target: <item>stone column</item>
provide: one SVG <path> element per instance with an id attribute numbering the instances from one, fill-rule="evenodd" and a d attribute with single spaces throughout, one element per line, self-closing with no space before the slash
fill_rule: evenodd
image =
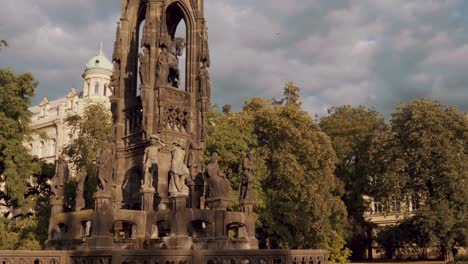
<path id="1" fill-rule="evenodd" d="M 102 191 L 98 191 L 94 196 L 95 202 L 95 207 L 94 212 L 91 218 L 91 236 L 88 240 L 88 247 L 91 249 L 109 249 L 113 248 L 113 234 L 111 233 L 113 228 L 114 215 L 112 195 L 108 193 Z"/>
<path id="2" fill-rule="evenodd" d="M 167 247 L 170 249 L 190 249 L 192 245 L 192 238 L 188 236 L 186 210 L 187 212 L 187 203 L 188 195 L 183 194 L 179 194 L 170 197 L 172 202 L 171 223 L 171 232 L 169 236 L 166 241 Z"/>
<path id="3" fill-rule="evenodd" d="M 142 198 L 141 209 L 146 212 L 150 212 L 154 210 L 154 203 L 155 189 L 151 187 L 151 188 L 143 186 L 142 187 L 140 190 L 141 196 Z"/>
<path id="4" fill-rule="evenodd" d="M 241 201 L 240 206 L 241 204 L 243 214 L 245 215 L 245 221 L 247 232 L 248 237 L 250 242 L 249 241 L 250 248 L 254 249 L 258 248 L 258 241 L 255 237 L 255 228 L 256 216 L 253 210 L 255 204 L 254 201 L 250 200 L 248 201 Z"/>
<path id="5" fill-rule="evenodd" d="M 64 211 L 64 201 L 63 197 L 53 197 L 50 199 L 51 211 L 51 216 L 49 219 L 48 238 L 49 242 L 51 240 L 55 240 L 60 237 L 59 236 L 60 231 L 58 228 L 56 219 L 58 214 L 65 212 Z"/>

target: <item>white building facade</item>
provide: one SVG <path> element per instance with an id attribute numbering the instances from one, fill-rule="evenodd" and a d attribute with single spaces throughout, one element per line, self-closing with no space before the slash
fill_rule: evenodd
<path id="1" fill-rule="evenodd" d="M 90 59 L 82 76 L 84 80 L 83 91 L 79 93 L 72 87 L 66 97 L 50 101 L 46 97 L 38 105 L 28 108 L 32 113 L 30 126 L 34 132 L 31 140 L 26 143 L 31 151 L 31 154 L 48 163 L 54 163 L 66 145 L 70 143 L 76 136 L 72 134 L 72 130 L 67 121 L 68 116 L 82 115 L 85 109 L 89 104 L 102 103 L 110 110 L 110 104 L 109 97 L 112 92 L 109 85 L 113 69 L 112 63 L 104 56 L 101 50 L 99 54 Z"/>

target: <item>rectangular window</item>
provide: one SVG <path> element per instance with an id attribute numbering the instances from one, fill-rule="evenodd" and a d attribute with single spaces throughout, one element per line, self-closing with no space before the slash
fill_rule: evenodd
<path id="1" fill-rule="evenodd" d="M 383 212 L 383 207 L 381 202 L 373 202 L 373 214 L 378 214 Z"/>

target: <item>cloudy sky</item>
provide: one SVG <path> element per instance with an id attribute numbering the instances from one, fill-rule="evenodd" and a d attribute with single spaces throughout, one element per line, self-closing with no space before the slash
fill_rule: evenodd
<path id="1" fill-rule="evenodd" d="M 280 98 L 285 81 L 292 81 L 301 88 L 304 106 L 311 114 L 324 113 L 328 107 L 346 104 L 372 106 L 387 115 L 393 111 L 398 103 L 407 102 L 414 98 L 426 97 L 439 100 L 446 104 L 458 106 L 460 110 L 468 111 L 468 1 L 457 0 L 205 0 L 209 31 L 212 62 L 211 73 L 213 84 L 213 101 L 221 105 L 230 104 L 238 110 L 245 100 L 253 96 Z M 31 71 L 40 82 L 34 103 L 38 103 L 44 95 L 51 99 L 64 96 L 70 87 L 82 88 L 81 74 L 87 61 L 96 54 L 102 40 L 106 56 L 111 57 L 116 24 L 120 14 L 120 0 L 2 0 L 0 11 L 0 39 L 7 39 L 11 46 L 0 51 L 0 67 L 12 67 L 16 72 Z"/>

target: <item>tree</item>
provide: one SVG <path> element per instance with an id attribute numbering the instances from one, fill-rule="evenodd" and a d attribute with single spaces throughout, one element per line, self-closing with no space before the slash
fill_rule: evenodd
<path id="1" fill-rule="evenodd" d="M 287 82 L 285 85 L 284 92 L 284 99 L 286 103 L 286 105 L 293 105 L 299 107 L 301 106 L 300 95 L 300 88 L 296 86 L 291 82 Z"/>
<path id="2" fill-rule="evenodd" d="M 335 175 L 344 183 L 345 192 L 342 198 L 347 206 L 348 215 L 348 219 L 352 227 L 352 232 L 349 240 L 349 244 L 355 258 L 361 258 L 364 254 L 366 248 L 371 241 L 367 236 L 367 232 L 369 225 L 364 218 L 364 213 L 368 206 L 363 199 L 363 195 L 369 195 L 369 186 L 368 181 L 370 173 L 369 168 L 369 154 L 372 138 L 386 127 L 383 117 L 377 111 L 360 106 L 358 107 L 342 106 L 329 109 L 329 116 L 323 117 L 320 121 L 320 128 L 331 138 L 333 147 L 338 158 L 335 171 Z"/>
<path id="3" fill-rule="evenodd" d="M 408 200 L 416 195 L 421 201 L 421 209 L 416 212 L 421 229 L 428 230 L 433 243 L 440 247 L 443 257 L 450 258 L 450 249 L 455 245 L 466 245 L 468 218 L 468 150 L 468 122 L 464 114 L 451 107 L 446 107 L 440 103 L 425 99 L 420 99 L 399 106 L 391 119 L 391 127 L 376 138 L 373 143 L 371 155 L 373 196 L 382 200 L 387 205 L 393 200 Z"/>
<path id="4" fill-rule="evenodd" d="M 51 191 L 46 181 L 53 176 L 54 170 L 53 165 L 46 164 L 31 156 L 23 143 L 28 140 L 32 132 L 28 127 L 31 114 L 28 108 L 30 104 L 30 99 L 34 94 L 34 89 L 38 84 L 30 73 L 16 75 L 9 69 L 0 69 L 0 182 L 5 183 L 5 188 L 0 191 L 0 199 L 4 200 L 9 212 L 5 215 L 0 216 L 0 249 L 40 249 L 47 236 L 47 228 L 49 215 L 47 198 Z"/>
<path id="5" fill-rule="evenodd" d="M 72 128 L 71 135 L 74 139 L 69 145 L 65 147 L 65 153 L 69 156 L 75 167 L 79 169 L 86 168 L 87 172 L 87 178 L 85 182 L 85 204 L 87 208 L 93 207 L 93 196 L 97 187 L 97 182 L 96 161 L 105 142 L 112 133 L 112 119 L 110 111 L 102 104 L 89 104 L 84 110 L 82 116 L 78 115 L 70 116 L 67 120 Z M 70 188 L 69 188 L 67 200 L 73 201 L 74 185 L 76 188 L 76 182 L 69 182 Z"/>
<path id="6" fill-rule="evenodd" d="M 340 190 L 339 182 L 333 174 L 336 158 L 329 137 L 319 129 L 310 116 L 300 108 L 300 97 L 293 96 L 286 105 L 273 105 L 266 100 L 259 98 L 253 98 L 246 102 L 241 112 L 227 115 L 215 114 L 210 126 L 210 133 L 207 149 L 208 153 L 216 151 L 225 162 L 221 164 L 223 168 L 234 172 L 229 175 L 233 188 L 237 189 L 239 165 L 249 149 L 253 149 L 256 168 L 254 175 L 254 183 L 258 215 L 257 232 L 261 238 L 261 244 L 265 246 L 268 242 L 272 248 L 333 248 L 332 262 L 345 262 L 350 252 L 344 246 L 344 232 L 346 225 L 346 209 L 338 194 Z M 289 90 L 284 93 L 289 94 Z"/>
<path id="7" fill-rule="evenodd" d="M 226 114 L 230 113 L 231 109 L 231 105 L 227 104 L 223 106 L 222 110 L 224 114 Z"/>
<path id="8" fill-rule="evenodd" d="M 28 126 L 31 114 L 28 108 L 30 103 L 30 99 L 34 94 L 34 90 L 38 83 L 34 79 L 30 73 L 16 75 L 9 69 L 0 69 L 0 174 L 5 185 L 5 191 L 0 192 L 0 198 L 6 199 L 8 207 L 20 207 L 26 204 L 25 195 L 28 191 L 28 183 L 30 176 L 40 171 L 40 165 L 34 161 L 27 148 L 22 144 L 27 140 L 31 133 Z"/>
<path id="9" fill-rule="evenodd" d="M 3 47 L 8 47 L 8 42 L 5 40 L 0 40 L 0 49 Z"/>

